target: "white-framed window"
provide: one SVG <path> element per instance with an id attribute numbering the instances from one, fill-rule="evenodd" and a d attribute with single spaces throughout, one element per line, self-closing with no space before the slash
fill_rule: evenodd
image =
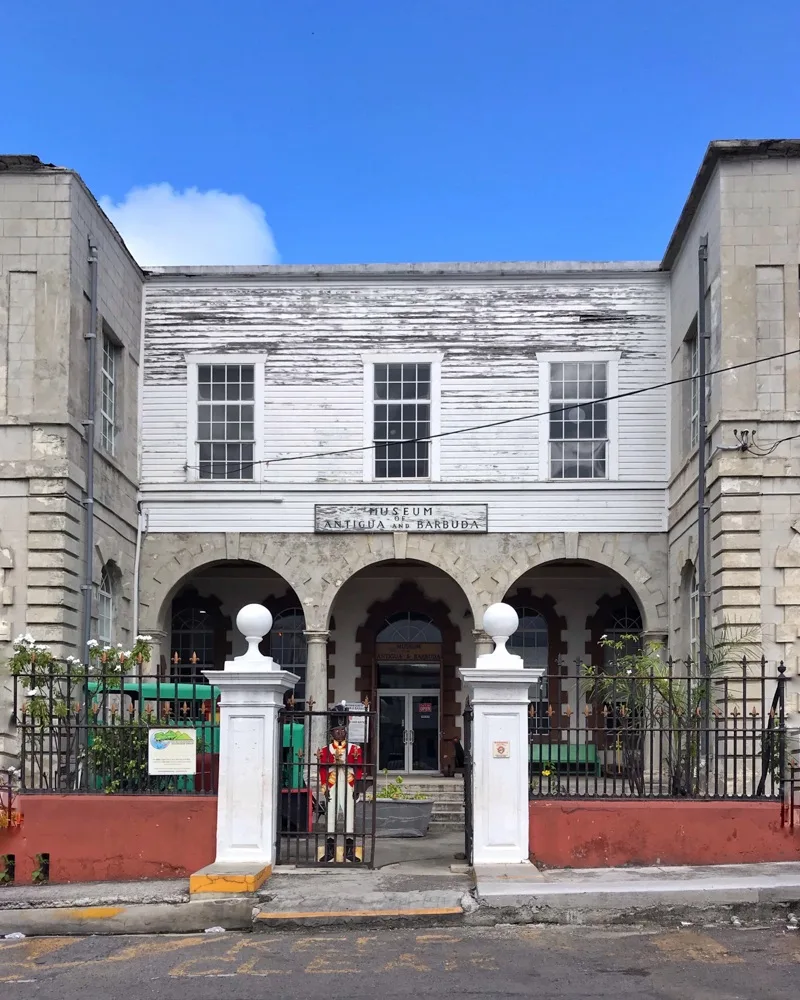
<path id="1" fill-rule="evenodd" d="M 405 355 L 365 355 L 365 444 L 373 446 L 365 450 L 364 473 L 366 480 L 435 480 L 439 478 L 439 440 L 427 440 L 440 431 L 440 375 L 441 355 Z"/>
<path id="2" fill-rule="evenodd" d="M 113 574 L 109 566 L 105 565 L 102 569 L 100 581 L 97 592 L 97 605 L 98 627 L 97 637 L 100 642 L 108 645 L 112 644 L 114 637 L 115 615 L 115 602 Z"/>
<path id="3" fill-rule="evenodd" d="M 245 482 L 260 480 L 263 455 L 264 407 L 264 361 L 262 356 L 248 355 L 211 356 L 191 355 L 187 357 L 188 393 L 188 440 L 187 465 L 190 479 L 205 481 Z"/>
<path id="4" fill-rule="evenodd" d="M 100 381 L 100 445 L 110 455 L 115 455 L 117 414 L 118 370 L 119 347 L 105 331 L 102 336 L 101 376 Z"/>
<path id="5" fill-rule="evenodd" d="M 699 628 L 700 606 L 700 596 L 698 578 L 696 569 L 692 568 L 689 578 L 689 653 L 692 663 L 697 665 L 699 661 Z"/>
<path id="6" fill-rule="evenodd" d="M 689 435 L 689 441 L 690 449 L 697 447 L 699 439 L 699 400 L 700 396 L 699 369 L 699 343 L 696 328 L 694 334 L 685 341 L 687 350 L 687 373 L 692 379 L 689 384 L 689 410 L 690 414 Z"/>
<path id="7" fill-rule="evenodd" d="M 619 352 L 588 353 L 582 352 L 560 354 L 539 354 L 540 409 L 544 415 L 541 419 L 540 458 L 540 477 L 552 481 L 594 481 L 614 479 L 618 476 L 617 402 L 606 398 L 617 394 Z"/>

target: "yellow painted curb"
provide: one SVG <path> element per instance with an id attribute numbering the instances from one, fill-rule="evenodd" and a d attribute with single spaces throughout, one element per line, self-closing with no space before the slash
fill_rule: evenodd
<path id="1" fill-rule="evenodd" d="M 189 890 L 191 895 L 204 893 L 227 894 L 246 894 L 256 892 L 270 876 L 272 872 L 272 866 L 268 865 L 260 870 L 249 873 L 228 874 L 222 873 L 196 873 L 190 876 Z"/>
<path id="2" fill-rule="evenodd" d="M 97 906 L 93 907 L 85 907 L 68 909 L 64 912 L 71 918 L 78 920 L 94 920 L 112 918 L 117 916 L 125 911 L 125 907 L 119 906 L 115 907 L 107 906 Z"/>
<path id="3" fill-rule="evenodd" d="M 464 913 L 461 907 L 426 908 L 356 910 L 334 911 L 286 911 L 270 913 L 260 913 L 255 917 L 259 920 L 268 920 L 325 918 L 340 919 L 350 917 L 401 917 L 457 915 Z"/>

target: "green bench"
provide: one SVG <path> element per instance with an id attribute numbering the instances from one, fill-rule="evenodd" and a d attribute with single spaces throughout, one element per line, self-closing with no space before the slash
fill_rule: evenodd
<path id="1" fill-rule="evenodd" d="M 573 769 L 600 774 L 600 763 L 595 745 L 591 744 L 568 745 L 564 744 L 529 744 L 529 760 L 532 766 L 540 771 L 549 765 L 556 771 Z"/>

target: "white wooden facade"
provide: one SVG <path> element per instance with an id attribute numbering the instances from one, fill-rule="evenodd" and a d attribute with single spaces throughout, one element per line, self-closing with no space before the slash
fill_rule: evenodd
<path id="1" fill-rule="evenodd" d="M 141 489 L 149 532 L 313 532 L 315 504 L 487 504 L 489 532 L 665 532 L 668 455 L 667 392 L 658 388 L 610 404 L 608 477 L 585 482 L 548 479 L 548 418 L 517 419 L 548 409 L 546 360 L 608 359 L 610 393 L 624 393 L 665 382 L 667 377 L 668 278 L 653 265 L 528 265 L 299 268 L 295 267 L 163 269 L 151 273 L 146 284 L 142 398 Z M 373 481 L 371 453 L 357 450 L 371 443 L 370 373 L 374 361 L 430 359 L 433 370 L 431 429 L 445 435 L 432 446 L 430 478 Z M 248 360 L 257 366 L 256 470 L 252 482 L 198 482 L 195 445 L 196 395 L 191 372 L 201 360 Z M 468 427 L 507 420 L 511 423 L 455 434 Z M 353 452 L 331 456 L 295 458 L 345 449 Z"/>

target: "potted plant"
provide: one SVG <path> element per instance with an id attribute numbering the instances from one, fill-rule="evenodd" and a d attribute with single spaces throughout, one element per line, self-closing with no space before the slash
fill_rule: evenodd
<path id="1" fill-rule="evenodd" d="M 430 823 L 434 801 L 421 793 L 411 793 L 405 786 L 402 776 L 398 776 L 388 782 L 375 794 L 375 834 L 379 837 L 422 837 L 426 835 Z M 367 816 L 371 815 L 371 808 L 367 805 Z M 384 771 L 384 776 L 388 778 L 388 772 Z"/>

